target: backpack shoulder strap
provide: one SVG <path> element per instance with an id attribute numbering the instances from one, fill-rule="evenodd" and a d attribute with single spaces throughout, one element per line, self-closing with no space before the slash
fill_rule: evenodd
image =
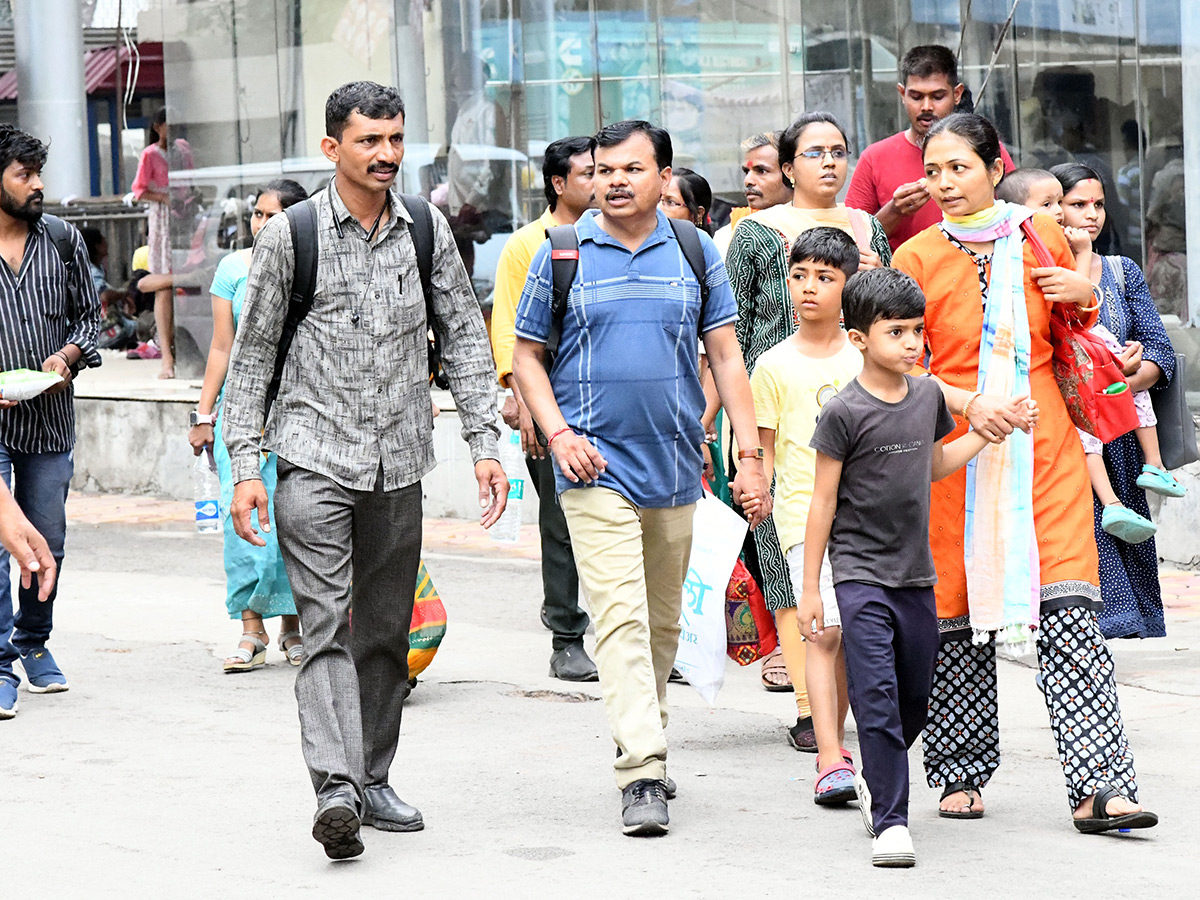
<path id="1" fill-rule="evenodd" d="M 42 220 L 64 266 L 69 270 L 74 266 L 74 246 L 67 223 L 59 217 L 44 213 Z"/>
<path id="2" fill-rule="evenodd" d="M 579 254 L 578 234 L 573 224 L 550 226 L 545 233 L 551 244 L 552 290 L 553 303 L 551 325 L 546 344 L 546 352 L 552 358 L 557 352 L 561 338 L 562 326 L 566 313 L 571 288 L 578 268 Z"/>
<path id="3" fill-rule="evenodd" d="M 410 228 L 422 291 L 425 303 L 427 328 L 432 334 L 428 352 L 430 377 L 437 387 L 444 389 L 449 388 L 449 382 L 441 368 L 442 356 L 441 338 L 433 324 L 434 320 L 432 274 L 434 250 L 434 226 L 430 204 L 418 195 L 401 194 L 400 199 L 412 219 Z"/>
<path id="4" fill-rule="evenodd" d="M 267 388 L 264 412 L 264 422 L 278 393 L 285 361 L 297 328 L 311 309 L 315 292 L 319 246 L 315 206 L 312 200 L 306 200 L 289 207 L 284 211 L 288 221 L 294 256 L 294 269 L 286 316 L 277 348 L 273 374 Z"/>
<path id="5" fill-rule="evenodd" d="M 1032 249 L 1036 261 L 1039 267 L 1055 267 L 1057 264 L 1045 243 L 1032 224 L 1032 219 L 1027 218 L 1021 223 L 1020 227 Z"/>
<path id="6" fill-rule="evenodd" d="M 428 319 L 432 320 L 432 272 L 434 248 L 434 227 L 429 204 L 421 197 L 408 194 L 401 194 L 400 199 L 412 218 L 412 236 L 420 280 L 426 303 Z"/>
<path id="7" fill-rule="evenodd" d="M 1110 255 L 1103 258 L 1108 262 L 1112 274 L 1117 286 L 1119 297 L 1123 299 L 1125 295 L 1126 287 L 1126 283 L 1122 257 L 1115 255 Z"/>
<path id="8" fill-rule="evenodd" d="M 697 227 L 689 221 L 668 218 L 682 252 L 699 283 L 701 307 L 698 319 L 698 329 L 703 328 L 709 292 L 706 277 L 706 267 L 703 247 Z"/>

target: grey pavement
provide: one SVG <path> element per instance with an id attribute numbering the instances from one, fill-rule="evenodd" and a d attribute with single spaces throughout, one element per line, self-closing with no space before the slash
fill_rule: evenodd
<path id="1" fill-rule="evenodd" d="M 795 714 L 791 694 L 767 694 L 758 684 L 758 666 L 730 668 L 716 707 L 710 709 L 687 685 L 671 685 L 670 772 L 680 785 L 667 838 L 632 840 L 619 833 L 619 798 L 611 775 L 612 748 L 597 685 L 567 686 L 546 675 L 551 641 L 538 622 L 540 580 L 530 535 L 516 548 L 493 548 L 466 523 L 429 522 L 426 561 L 449 611 L 449 630 L 440 652 L 410 700 L 392 782 L 402 797 L 422 809 L 428 827 L 418 835 L 364 831 L 366 854 L 356 861 L 331 865 L 308 833 L 314 802 L 301 758 L 291 670 L 272 644 L 265 671 L 223 676 L 219 659 L 233 647 L 240 629 L 225 617 L 220 537 L 194 535 L 183 516 L 135 505 L 104 516 L 105 499 L 74 506 L 52 647 L 71 681 L 70 692 L 52 697 L 20 693 L 21 714 L 0 726 L 0 809 L 9 835 L 0 870 L 4 896 L 176 898 L 329 896 L 712 898 L 825 894 L 838 897 L 1065 897 L 1161 892 L 1188 897 L 1200 873 L 1195 834 L 1200 745 L 1200 595 L 1191 576 L 1177 574 L 1167 640 L 1117 644 L 1122 706 L 1136 755 L 1144 802 L 1163 820 L 1152 832 L 1091 838 L 1074 833 L 1044 706 L 1027 665 L 1001 663 L 1003 766 L 986 793 L 987 815 L 981 821 L 957 822 L 936 818 L 937 794 L 921 780 L 919 749 L 913 751 L 912 827 L 919 865 L 908 871 L 871 869 L 868 842 L 855 806 L 826 811 L 812 804 L 813 757 L 793 752 L 783 737 Z"/>

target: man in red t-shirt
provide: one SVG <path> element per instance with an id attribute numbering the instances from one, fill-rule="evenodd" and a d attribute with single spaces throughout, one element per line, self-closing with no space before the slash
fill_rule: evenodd
<path id="1" fill-rule="evenodd" d="M 921 144 L 932 123 L 952 113 L 963 94 L 964 86 L 959 82 L 956 59 L 948 48 L 938 45 L 926 45 L 909 49 L 900 62 L 901 81 L 897 86 L 910 122 L 906 130 L 868 146 L 861 155 L 852 177 L 845 200 L 846 205 L 875 215 L 888 235 L 893 251 L 912 236 L 941 220 L 941 213 L 926 190 Z M 1001 151 L 1006 173 L 1014 169 L 1014 164 L 1003 146 Z"/>

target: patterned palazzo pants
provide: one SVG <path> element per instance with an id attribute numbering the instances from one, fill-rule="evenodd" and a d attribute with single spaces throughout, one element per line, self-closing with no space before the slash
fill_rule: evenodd
<path id="1" fill-rule="evenodd" d="M 1116 689 L 1112 656 L 1101 634 L 1095 613 L 1073 606 L 1052 611 L 1043 616 L 1037 640 L 1037 653 L 1049 716 L 1067 786 L 1069 804 L 1072 810 L 1105 785 L 1113 785 L 1123 796 L 1137 802 L 1137 786 L 1133 758 L 1122 723 Z M 1000 764 L 995 642 L 976 646 L 969 639 L 942 643 L 930 695 L 928 723 L 923 734 L 924 763 L 929 785 L 937 788 L 957 781 L 984 787 Z"/>

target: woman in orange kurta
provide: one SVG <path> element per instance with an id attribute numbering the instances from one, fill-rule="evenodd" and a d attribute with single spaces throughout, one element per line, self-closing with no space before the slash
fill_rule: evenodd
<path id="1" fill-rule="evenodd" d="M 1097 624 L 1100 599 L 1090 486 L 1080 443 L 1051 370 L 1050 315 L 1057 303 L 1071 303 L 1085 326 L 1095 319 L 1098 307 L 1068 269 L 1074 262 L 1061 228 L 1050 218 L 993 200 L 993 189 L 1003 173 L 998 135 L 988 121 L 972 114 L 956 114 L 934 125 L 924 147 L 928 190 L 943 212 L 945 221 L 918 234 L 897 251 L 893 264 L 914 277 L 926 295 L 925 332 L 931 373 L 943 382 L 951 409 L 965 417 L 950 440 L 972 427 L 998 438 L 1013 433 L 1027 396 L 996 396 L 994 370 L 1012 368 L 1007 381 L 1038 404 L 1039 420 L 1030 437 L 1016 433 L 1007 443 L 1017 450 L 986 449 L 1020 472 L 1010 483 L 1024 487 L 995 497 L 987 491 L 995 481 L 973 480 L 974 512 L 968 512 L 968 482 L 981 476 L 962 470 L 932 487 L 930 539 L 939 581 L 935 589 L 943 641 L 934 680 L 923 747 L 929 785 L 945 787 L 940 814 L 951 819 L 982 816 L 980 791 L 999 765 L 995 648 L 997 631 L 1001 640 L 1028 639 L 1034 633 L 1044 689 L 1077 828 L 1086 832 L 1153 825 L 1157 818 L 1136 806 L 1136 778 L 1117 703 L 1112 661 Z M 1039 269 L 1019 224 L 1027 219 L 1062 269 Z M 979 572 L 980 558 L 1014 560 L 1026 569 L 1024 583 L 1006 571 Z M 1021 608 L 1031 611 L 1025 623 L 989 617 L 999 606 Z M 1007 319 L 996 312 L 1008 297 Z"/>

